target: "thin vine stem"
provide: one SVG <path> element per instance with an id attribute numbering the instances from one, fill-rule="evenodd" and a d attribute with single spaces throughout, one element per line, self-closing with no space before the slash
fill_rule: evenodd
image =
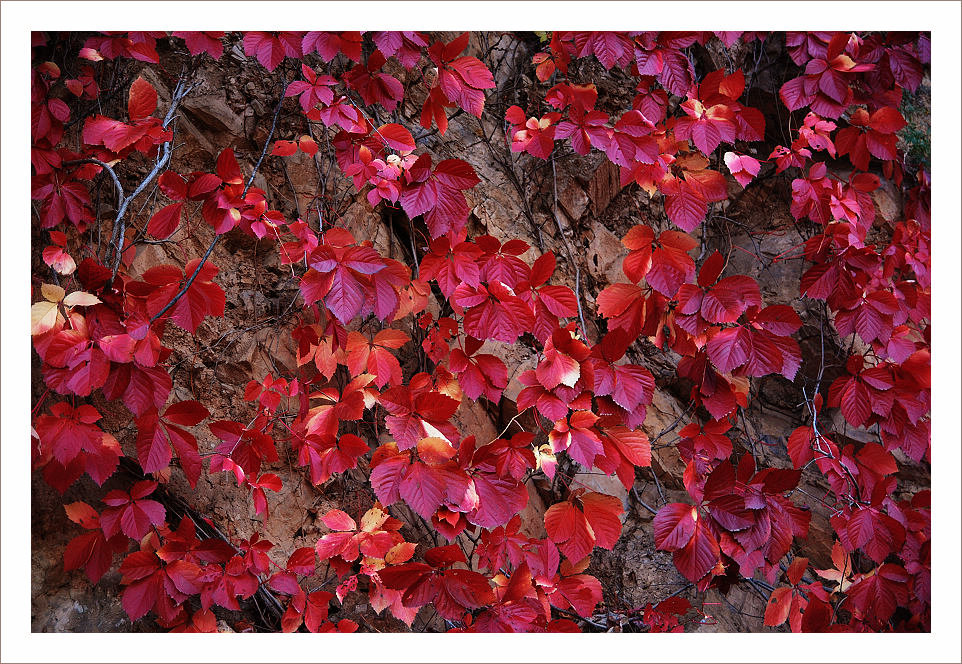
<path id="1" fill-rule="evenodd" d="M 212 253 L 220 238 L 220 233 L 215 235 L 197 266 L 180 291 L 156 314 L 150 319 L 151 323 L 155 322 L 176 304 L 187 292 Z M 287 86 L 286 79 L 282 77 L 281 96 L 275 110 L 270 131 L 259 158 L 256 163 L 240 197 L 245 198 L 265 157 L 275 130 L 282 105 L 285 98 L 283 94 Z"/>

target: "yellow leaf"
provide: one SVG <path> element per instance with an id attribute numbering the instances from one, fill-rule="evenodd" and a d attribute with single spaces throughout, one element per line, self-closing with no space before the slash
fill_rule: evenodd
<path id="1" fill-rule="evenodd" d="M 385 563 L 394 565 L 403 563 L 410 559 L 413 555 L 416 547 L 416 543 L 402 542 L 396 545 L 389 550 L 385 556 Z"/>
<path id="2" fill-rule="evenodd" d="M 34 304 L 31 308 L 31 333 L 33 336 L 45 333 L 54 328 L 59 321 L 64 320 L 59 310 L 57 302 L 43 301 Z"/>
<path id="3" fill-rule="evenodd" d="M 837 540 L 833 546 L 832 557 L 834 568 L 825 570 L 819 569 L 815 569 L 816 573 L 823 578 L 838 585 L 838 591 L 842 592 L 846 592 L 853 582 L 849 580 L 853 572 L 853 567 L 849 555 Z"/>
<path id="4" fill-rule="evenodd" d="M 75 291 L 66 296 L 63 300 L 64 305 L 68 307 L 79 306 L 91 306 L 102 302 L 95 296 L 89 293 L 81 291 Z"/>
<path id="5" fill-rule="evenodd" d="M 440 435 L 420 439 L 417 444 L 417 448 L 419 456 L 424 462 L 433 465 L 439 465 L 452 458 L 457 454 L 457 451 L 442 434 L 427 422 L 422 420 L 425 429 L 433 433 L 435 432 Z"/>
<path id="6" fill-rule="evenodd" d="M 389 515 L 377 507 L 372 507 L 361 517 L 361 532 L 374 532 L 380 529 L 387 519 Z"/>
<path id="7" fill-rule="evenodd" d="M 41 292 L 44 298 L 50 302 L 57 303 L 64 299 L 65 293 L 64 289 L 58 286 L 51 284 L 41 284 Z"/>

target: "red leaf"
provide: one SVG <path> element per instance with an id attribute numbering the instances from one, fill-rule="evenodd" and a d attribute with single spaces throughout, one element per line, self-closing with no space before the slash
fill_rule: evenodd
<path id="1" fill-rule="evenodd" d="M 801 468 L 815 457 L 812 448 L 812 443 L 814 439 L 814 435 L 811 427 L 806 427 L 802 426 L 795 429 L 788 438 L 787 447 L 789 454 L 795 468 Z"/>
<path id="2" fill-rule="evenodd" d="M 171 456 L 170 446 L 161 428 L 156 410 L 152 410 L 137 419 L 136 423 L 138 432 L 136 442 L 138 460 L 145 473 L 152 473 L 166 468 L 170 464 Z"/>
<path id="3" fill-rule="evenodd" d="M 814 99 L 814 95 L 806 92 L 805 77 L 801 76 L 790 80 L 781 87 L 779 94 L 782 101 L 789 111 L 794 111 L 804 107 L 811 103 Z"/>
<path id="4" fill-rule="evenodd" d="M 77 501 L 64 506 L 67 515 L 69 519 L 87 529 L 99 529 L 99 514 L 89 505 L 81 501 Z"/>
<path id="5" fill-rule="evenodd" d="M 568 500 L 551 506 L 545 513 L 544 520 L 546 532 L 550 538 L 569 559 L 579 561 L 589 555 L 594 546 L 595 539 L 584 513 Z"/>
<path id="6" fill-rule="evenodd" d="M 622 527 L 620 516 L 624 511 L 621 501 L 617 497 L 593 492 L 588 492 L 581 497 L 583 509 L 595 536 L 595 545 L 609 550 L 613 548 L 620 536 Z"/>
<path id="7" fill-rule="evenodd" d="M 188 189 L 187 195 L 190 200 L 200 200 L 208 198 L 210 194 L 220 186 L 222 182 L 218 176 L 208 173 L 203 173 L 192 177 Z"/>
<path id="8" fill-rule="evenodd" d="M 432 566 L 422 563 L 407 563 L 380 570 L 379 576 L 386 587 L 403 592 L 403 602 L 405 606 L 418 607 L 431 603 L 440 615 L 449 620 L 459 620 L 467 609 L 479 608 L 492 603 L 494 599 L 494 594 L 487 579 L 479 573 L 468 570 L 458 569 L 438 571 Z M 431 549 L 425 555 L 425 559 L 432 560 L 431 554 L 439 549 Z M 438 564 L 451 564 L 439 560 Z M 439 547 L 444 550 L 450 547 Z"/>
<path id="9" fill-rule="evenodd" d="M 462 230 L 468 218 L 469 210 L 465 197 L 462 191 L 445 186 L 434 179 L 436 199 L 432 209 L 426 212 L 424 217 L 432 239 L 437 238 L 447 233 L 456 233 Z"/>
<path id="10" fill-rule="evenodd" d="M 427 520 L 432 516 L 441 505 L 446 492 L 442 476 L 425 464 L 418 462 L 413 464 L 401 483 L 399 488 L 400 496 L 419 514 Z"/>
<path id="11" fill-rule="evenodd" d="M 480 179 L 471 165 L 464 161 L 459 159 L 447 159 L 438 163 L 434 169 L 432 175 L 442 184 L 449 187 L 461 190 L 466 190 L 472 188 L 480 183 Z"/>
<path id="12" fill-rule="evenodd" d="M 556 543 L 567 558 L 574 562 L 579 561 L 588 556 L 595 545 L 611 549 L 620 535 L 621 529 L 620 515 L 623 511 L 620 500 L 614 497 L 592 492 L 581 497 L 582 508 L 569 501 L 553 505 L 545 513 L 545 528 L 552 541 Z"/>
<path id="13" fill-rule="evenodd" d="M 852 425 L 858 427 L 863 426 L 871 415 L 870 394 L 864 385 L 859 380 L 850 380 L 841 394 L 841 399 L 840 404 L 842 412 L 848 422 Z"/>
<path id="14" fill-rule="evenodd" d="M 286 140 L 276 140 L 271 152 L 271 156 L 291 156 L 297 152 L 297 145 L 294 141 Z"/>
<path id="15" fill-rule="evenodd" d="M 203 420 L 210 416 L 210 412 L 201 402 L 192 400 L 173 403 L 166 410 L 163 417 L 168 421 L 183 426 L 194 426 L 198 424 Z"/>
<path id="16" fill-rule="evenodd" d="M 128 108 L 128 113 L 129 119 L 133 122 L 144 119 L 152 114 L 156 110 L 157 106 L 158 97 L 155 89 L 146 81 L 142 77 L 138 77 L 131 85 L 129 93 Z"/>
<path id="17" fill-rule="evenodd" d="M 856 511 L 849 519 L 847 523 L 846 528 L 849 540 L 853 548 L 861 548 L 874 536 L 875 527 L 872 508 L 867 508 Z"/>
<path id="18" fill-rule="evenodd" d="M 407 215 L 412 219 L 417 216 L 422 215 L 433 209 L 437 205 L 438 197 L 436 186 L 433 181 L 428 181 L 413 186 L 407 187 L 401 195 L 400 200 L 402 207 Z"/>
<path id="19" fill-rule="evenodd" d="M 260 64 L 272 72 L 285 57 L 285 49 L 279 38 L 272 33 L 251 31 L 244 34 L 243 41 L 244 53 L 249 56 L 256 56 Z"/>
<path id="20" fill-rule="evenodd" d="M 400 485 L 410 466 L 410 458 L 406 455 L 392 456 L 382 460 L 377 460 L 377 451 L 372 461 L 371 484 L 379 501 L 385 505 L 390 505 L 398 501 L 400 497 Z"/>
<path id="21" fill-rule="evenodd" d="M 776 344 L 776 340 L 792 341 L 773 336 L 764 331 L 760 332 L 750 328 L 739 328 L 748 345 L 748 356 L 742 374 L 749 376 L 759 377 L 774 373 L 779 373 L 783 368 L 783 359 L 780 347 Z"/>
<path id="22" fill-rule="evenodd" d="M 793 590 L 791 587 L 781 587 L 775 589 L 772 593 L 765 611 L 764 622 L 764 626 L 778 626 L 785 622 L 788 618 L 792 602 Z"/>
<path id="23" fill-rule="evenodd" d="M 690 541 L 694 533 L 698 516 L 696 508 L 690 505 L 681 503 L 672 503 L 660 508 L 653 521 L 653 530 L 656 546 L 660 549 L 668 551 L 677 551 L 685 547 Z"/>
<path id="24" fill-rule="evenodd" d="M 319 148 L 316 142 L 311 137 L 304 135 L 298 141 L 298 145 L 301 150 L 309 156 L 313 156 L 318 153 Z"/>
<path id="25" fill-rule="evenodd" d="M 598 456 L 595 461 L 596 465 L 604 472 L 608 474 L 616 472 L 622 483 L 629 487 L 634 484 L 635 467 L 647 467 L 651 465 L 651 447 L 647 436 L 642 430 L 630 430 L 623 426 L 616 426 L 602 429 L 601 439 L 603 448 L 603 456 Z"/>
<path id="26" fill-rule="evenodd" d="M 294 575 L 287 572 L 276 572 L 268 579 L 268 583 L 271 588 L 278 592 L 290 595 L 296 595 L 301 589 Z"/>
<path id="27" fill-rule="evenodd" d="M 186 292 L 169 311 L 172 321 L 183 329 L 192 333 L 196 333 L 197 328 L 206 316 L 223 316 L 226 303 L 224 291 L 211 281 L 219 269 L 209 261 L 202 266 L 193 282 Z M 181 289 L 181 284 L 174 282 L 153 291 L 148 297 L 147 305 L 149 314 L 153 316 L 166 306 Z M 199 259 L 193 259 L 185 266 L 185 275 L 190 276 L 198 269 Z M 149 282 L 148 271 L 144 276 Z"/>
<path id="28" fill-rule="evenodd" d="M 122 605 L 132 621 L 137 620 L 147 614 L 157 602 L 161 589 L 162 579 L 157 575 L 152 575 L 144 579 L 137 581 L 129 585 L 122 591 L 121 598 Z"/>
<path id="29" fill-rule="evenodd" d="M 444 109 L 447 107 L 453 107 L 453 104 L 449 101 L 440 87 L 434 86 L 431 90 L 424 103 L 420 118 L 420 125 L 426 129 L 430 129 L 433 123 L 437 124 L 438 129 L 441 135 L 444 135 L 448 126 L 448 120 Z"/>
<path id="30" fill-rule="evenodd" d="M 192 562 L 184 560 L 177 560 L 170 563 L 165 567 L 164 571 L 168 578 L 177 590 L 188 595 L 199 593 L 203 584 L 201 583 L 200 579 L 203 573 L 201 568 Z"/>
<path id="31" fill-rule="evenodd" d="M 832 619 L 833 611 L 831 605 L 816 596 L 810 596 L 802 616 L 801 627 L 802 632 L 822 632 L 827 631 Z"/>
<path id="32" fill-rule="evenodd" d="M 452 351 L 449 363 L 450 369 L 458 375 L 458 380 L 465 395 L 472 399 L 477 400 L 483 393 L 493 404 L 499 400 L 503 389 L 507 386 L 508 380 L 507 368 L 502 361 L 493 355 L 484 354 L 467 357 L 461 349 L 456 348 Z"/>
<path id="33" fill-rule="evenodd" d="M 757 284 L 753 278 L 745 275 L 735 275 L 723 279 L 707 291 L 702 302 L 701 313 L 705 320 L 711 323 L 727 323 L 736 322 L 740 316 L 749 306 L 761 306 L 761 296 Z"/>
<path id="34" fill-rule="evenodd" d="M 563 577 L 557 584 L 558 591 L 577 613 L 585 618 L 592 615 L 603 596 L 601 583 L 593 576 L 582 574 L 578 574 L 573 576 Z M 554 596 L 548 598 L 554 603 Z"/>
<path id="35" fill-rule="evenodd" d="M 153 215 L 149 221 L 147 226 L 147 230 L 150 235 L 160 239 L 166 239 L 176 230 L 180 222 L 181 212 L 183 205 L 182 201 L 164 207 Z"/>
<path id="36" fill-rule="evenodd" d="M 671 93 L 680 96 L 685 96 L 693 81 L 692 65 L 684 54 L 676 50 L 661 51 L 664 62 L 663 68 L 658 77 L 663 86 Z"/>
<path id="37" fill-rule="evenodd" d="M 122 391 L 122 400 L 135 416 L 141 416 L 152 408 L 161 408 L 166 402 L 172 386 L 172 379 L 165 369 L 161 366 L 142 368 L 136 363 L 114 366 L 111 376 L 117 376 L 118 381 L 126 381 L 123 385 L 117 384 L 117 388 Z M 109 398 L 117 398 L 117 393 L 107 389 L 111 385 L 109 380 L 104 389 L 106 394 L 110 393 Z"/>
<path id="38" fill-rule="evenodd" d="M 720 552 L 718 544 L 705 522 L 699 521 L 695 523 L 695 531 L 689 543 L 683 548 L 674 552 L 673 557 L 676 566 L 681 573 L 692 582 L 697 582 L 707 575 L 718 563 Z"/>
<path id="39" fill-rule="evenodd" d="M 802 322 L 797 313 L 788 305 L 774 305 L 763 308 L 753 319 L 753 322 L 760 326 L 764 329 L 778 336 L 788 336 L 792 334 L 801 327 Z"/>
<path id="40" fill-rule="evenodd" d="M 620 283 L 615 283 L 605 287 L 597 297 L 598 312 L 605 318 L 614 318 L 622 314 L 637 301 L 644 301 L 644 290 L 637 285 Z"/>
<path id="41" fill-rule="evenodd" d="M 710 288 L 720 275 L 726 262 L 724 256 L 716 250 L 706 259 L 699 272 L 697 282 L 699 287 L 704 288 Z"/>
<path id="42" fill-rule="evenodd" d="M 351 531 L 355 530 L 357 526 L 353 518 L 341 510 L 335 509 L 326 513 L 322 518 L 325 525 L 332 530 L 337 531 Z"/>
<path id="43" fill-rule="evenodd" d="M 174 31 L 172 36 L 183 38 L 190 54 L 195 56 L 203 52 L 207 52 L 210 56 L 216 60 L 220 59 L 223 53 L 223 45 L 222 40 L 225 35 L 224 32 Z"/>
<path id="44" fill-rule="evenodd" d="M 121 515 L 121 528 L 125 534 L 135 539 L 141 539 L 148 531 L 148 524 L 159 525 L 164 522 L 165 510 L 160 503 L 150 500 L 139 500 L 133 502 Z"/>
<path id="45" fill-rule="evenodd" d="M 376 130 L 376 134 L 386 142 L 391 148 L 403 153 L 413 151 L 416 146 L 413 138 L 411 134 L 407 129 L 400 125 L 391 123 L 383 125 Z"/>
<path id="46" fill-rule="evenodd" d="M 580 377 L 580 363 L 574 359 L 552 348 L 545 348 L 545 359 L 538 363 L 536 370 L 536 377 L 545 389 L 551 390 L 561 384 L 570 387 L 574 387 Z"/>
<path id="47" fill-rule="evenodd" d="M 654 392 L 654 378 L 645 368 L 635 365 L 612 366 L 613 385 L 610 393 L 614 401 L 627 411 L 632 412 L 641 404 L 651 403 Z"/>
<path id="48" fill-rule="evenodd" d="M 726 152 L 724 156 L 725 162 L 733 176 L 743 188 L 748 186 L 748 185 L 760 171 L 760 162 L 756 159 L 747 155 L 741 155 L 731 152 Z"/>
<path id="49" fill-rule="evenodd" d="M 463 285 L 456 289 L 452 299 L 454 303 L 464 307 L 464 329 L 467 334 L 479 339 L 493 339 L 512 344 L 525 331 L 533 327 L 534 319 L 530 307 L 507 287 L 498 282 L 493 282 L 487 290 L 482 286 L 476 290 Z M 472 303 L 483 297 L 477 307 Z"/>
<path id="50" fill-rule="evenodd" d="M 305 55 L 316 51 L 324 61 L 328 62 L 335 58 L 338 53 L 343 53 L 348 60 L 359 61 L 361 54 L 361 43 L 362 39 L 359 32 L 309 32 L 303 37 L 302 48 Z"/>
<path id="51" fill-rule="evenodd" d="M 897 607 L 905 605 L 909 597 L 909 576 L 901 566 L 888 563 L 880 566 L 872 573 L 853 585 L 848 590 L 848 599 L 852 607 L 860 616 L 871 617 L 876 625 L 880 626 L 889 620 Z"/>
<path id="52" fill-rule="evenodd" d="M 225 148 L 218 156 L 216 164 L 216 170 L 217 174 L 225 184 L 232 185 L 240 185 L 244 183 L 237 160 L 231 148 Z"/>
<path id="53" fill-rule="evenodd" d="M 175 426 L 165 426 L 165 428 L 178 459 L 179 463 L 193 489 L 198 481 L 201 474 L 203 462 L 198 452 L 196 439 L 193 435 Z"/>
<path id="54" fill-rule="evenodd" d="M 519 482 L 512 479 L 506 479 L 490 473 L 476 473 L 474 477 L 474 488 L 478 495 L 479 504 L 476 510 L 468 514 L 468 521 L 483 528 L 489 529 L 505 525 L 516 515 L 524 509 L 528 501 L 528 492 L 525 486 Z"/>
<path id="55" fill-rule="evenodd" d="M 83 567 L 86 574 L 91 583 L 97 583 L 110 568 L 112 564 L 113 554 L 126 549 L 128 540 L 124 537 L 118 536 L 107 540 L 99 529 L 95 529 L 77 536 L 70 541 L 64 551 L 64 569 L 69 571 Z"/>
<path id="56" fill-rule="evenodd" d="M 687 232 L 693 231 L 704 219 L 708 209 L 708 203 L 697 191 L 690 187 L 684 186 L 679 188 L 677 192 L 665 197 L 665 210 L 670 220 Z"/>
<path id="57" fill-rule="evenodd" d="M 712 362 L 720 371 L 727 373 L 744 364 L 749 358 L 750 343 L 744 330 L 740 327 L 720 329 L 708 342 L 706 346 L 708 355 Z"/>
<path id="58" fill-rule="evenodd" d="M 127 581 L 134 580 L 139 580 L 150 576 L 161 568 L 160 560 L 155 552 L 147 550 L 143 550 L 133 552 L 126 556 L 120 567 L 120 571 Z"/>

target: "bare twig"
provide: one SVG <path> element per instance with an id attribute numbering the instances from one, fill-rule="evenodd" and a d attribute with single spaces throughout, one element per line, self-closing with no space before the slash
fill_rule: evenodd
<path id="1" fill-rule="evenodd" d="M 282 160 L 282 167 L 285 178 L 290 189 L 294 199 L 294 203 L 298 219 L 302 218 L 302 216 L 299 202 L 297 192 L 289 175 L 286 163 L 286 161 Z"/>
<path id="2" fill-rule="evenodd" d="M 512 423 L 515 423 L 516 421 L 525 411 L 519 411 L 516 415 L 511 418 L 499 435 L 498 433 L 497 439 L 499 439 L 506 434 Z M 521 427 L 523 432 L 523 427 Z M 518 426 L 520 427 L 520 423 Z"/>
<path id="3" fill-rule="evenodd" d="M 121 205 L 125 197 L 124 191 L 119 179 L 111 165 L 95 158 L 81 158 L 83 159 L 71 160 L 63 162 L 63 166 L 70 166 L 88 163 L 95 164 L 103 168 L 111 177 L 116 187 L 118 194 L 118 206 Z"/>
<path id="4" fill-rule="evenodd" d="M 650 441 L 651 446 L 665 435 L 675 429 L 681 421 L 687 414 L 689 409 L 695 404 L 692 401 L 681 414 L 667 427 L 660 432 L 655 438 Z"/>
<path id="5" fill-rule="evenodd" d="M 419 266 L 414 239 L 415 233 L 413 225 L 413 221 L 409 218 L 409 222 L 410 230 L 409 239 L 412 256 L 412 263 L 414 271 L 415 279 L 419 278 Z"/>
<path id="6" fill-rule="evenodd" d="M 694 586 L 694 583 L 689 582 L 689 583 L 668 595 L 665 599 L 668 599 L 674 597 L 683 593 Z M 660 600 L 663 601 L 665 600 Z"/>
<path id="7" fill-rule="evenodd" d="M 211 254 L 222 235 L 216 234 L 196 268 L 180 291 L 156 314 L 151 319 L 151 323 L 157 320 L 167 312 L 187 291 L 191 286 Z M 281 107 L 285 98 L 282 94 L 286 88 L 286 79 L 282 79 L 281 96 L 275 111 L 270 131 L 259 158 L 256 163 L 241 195 L 242 200 L 245 196 L 252 184 L 255 177 L 266 154 L 275 130 Z"/>
<path id="8" fill-rule="evenodd" d="M 632 487 L 632 493 L 637 502 L 648 511 L 652 514 L 657 514 L 657 511 L 642 500 L 635 487 Z"/>
<path id="9" fill-rule="evenodd" d="M 490 138 L 485 132 L 483 124 L 479 119 L 478 123 L 480 131 L 484 139 L 483 141 L 491 155 L 501 168 L 503 172 L 514 187 L 522 203 L 522 210 L 532 229 L 540 250 L 543 254 L 545 249 L 540 227 L 536 222 L 522 182 L 514 168 L 512 152 L 507 144 L 507 136 L 506 131 L 502 131 L 502 135 L 505 140 L 505 156 L 498 154 L 492 144 L 493 132 Z M 494 132 L 498 130 L 496 125 Z"/>
<path id="10" fill-rule="evenodd" d="M 166 166 L 172 154 L 172 140 L 162 144 L 162 153 L 156 161 L 151 171 L 138 185 L 130 195 L 121 198 L 115 219 L 110 246 L 114 248 L 112 272 L 115 278 L 120 265 L 123 253 L 123 241 L 126 225 L 124 218 L 130 204 L 159 174 Z M 171 104 L 161 126 L 165 130 L 174 118 L 178 105 L 195 86 L 186 86 L 182 77 L 177 83 L 172 93 Z M 114 178 L 118 191 L 122 195 L 122 188 L 114 172 L 108 167 L 109 171 Z"/>
<path id="11" fill-rule="evenodd" d="M 581 616 L 576 613 L 567 610 L 554 607 L 556 611 L 573 619 L 581 621 L 603 630 L 606 630 L 610 627 L 606 624 L 602 624 L 588 618 Z"/>
<path id="12" fill-rule="evenodd" d="M 580 267 L 568 242 L 563 230 L 558 209 L 557 178 L 554 154 L 552 153 L 551 158 L 553 190 L 553 215 L 555 219 L 560 237 L 565 247 L 570 263 L 575 269 L 575 291 L 578 313 L 581 326 L 582 335 L 586 341 L 588 340 L 587 331 L 582 309 L 580 293 Z"/>
<path id="13" fill-rule="evenodd" d="M 660 498 L 663 504 L 667 504 L 667 501 L 665 497 L 659 480 L 655 471 L 653 467 L 649 467 L 657 489 Z"/>

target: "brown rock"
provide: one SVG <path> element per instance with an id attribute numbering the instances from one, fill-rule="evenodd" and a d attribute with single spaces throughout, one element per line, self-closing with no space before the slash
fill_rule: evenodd
<path id="1" fill-rule="evenodd" d="M 526 536 L 536 538 L 542 538 L 546 536 L 546 532 L 544 528 L 544 514 L 547 508 L 537 491 L 534 485 L 533 481 L 529 480 L 526 484 L 529 497 L 528 503 L 524 509 L 519 514 L 521 521 L 520 532 Z"/>
<path id="2" fill-rule="evenodd" d="M 565 178 L 558 181 L 558 199 L 561 206 L 567 215 L 574 221 L 579 220 L 583 214 L 589 202 L 588 196 L 582 187 L 573 178 Z"/>
<path id="3" fill-rule="evenodd" d="M 618 167 L 604 159 L 589 182 L 588 195 L 591 201 L 591 211 L 594 216 L 598 216 L 607 208 L 611 201 L 621 188 L 620 184 Z"/>
<path id="4" fill-rule="evenodd" d="M 628 507 L 628 492 L 616 475 L 605 475 L 598 467 L 594 467 L 588 472 L 580 472 L 575 474 L 573 484 L 579 487 L 583 487 L 595 492 L 619 498 L 624 507 Z M 624 521 L 626 515 L 622 514 L 622 520 Z"/>
<path id="5" fill-rule="evenodd" d="M 621 269 L 625 253 L 621 240 L 609 230 L 600 225 L 592 225 L 592 237 L 588 248 L 587 263 L 589 270 L 596 279 L 602 283 L 615 283 L 625 280 Z"/>
<path id="6" fill-rule="evenodd" d="M 643 427 L 650 439 L 654 439 L 674 424 L 683 410 L 674 398 L 660 390 L 656 390 L 653 399 L 653 403 L 648 407 L 647 414 Z M 685 466 L 674 446 L 652 450 L 652 467 L 659 477 L 666 474 L 680 485 Z M 688 423 L 683 421 L 676 424 L 676 430 L 683 426 Z M 665 433 L 663 438 L 671 436 L 671 433 Z"/>
<path id="7" fill-rule="evenodd" d="M 887 221 L 892 222 L 898 221 L 902 216 L 902 203 L 901 194 L 890 180 L 886 179 L 881 179 L 881 186 L 871 193 L 874 202 L 878 213 L 881 217 Z"/>
<path id="8" fill-rule="evenodd" d="M 227 133 L 233 136 L 240 136 L 243 132 L 243 120 L 231 109 L 222 95 L 209 94 L 207 95 L 190 95 L 182 101 L 181 107 L 188 117 L 198 128 L 219 133 Z"/>
<path id="9" fill-rule="evenodd" d="M 130 266 L 130 274 L 138 277 L 151 268 L 166 264 L 173 262 L 163 249 L 163 245 L 153 244 L 147 245 L 139 245 L 137 249 L 137 254 Z"/>
<path id="10" fill-rule="evenodd" d="M 478 446 L 484 445 L 496 439 L 499 433 L 495 428 L 487 412 L 481 403 L 465 398 L 462 402 L 452 421 L 463 436 L 474 435 Z"/>

